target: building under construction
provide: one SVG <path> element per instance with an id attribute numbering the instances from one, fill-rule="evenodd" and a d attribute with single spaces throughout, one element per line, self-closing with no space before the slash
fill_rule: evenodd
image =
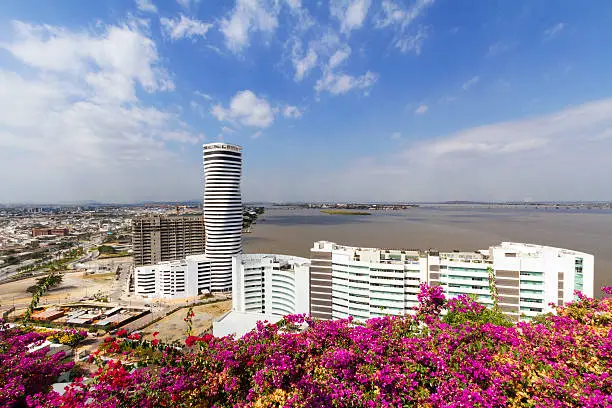
<path id="1" fill-rule="evenodd" d="M 135 266 L 149 265 L 164 261 L 183 259 L 189 255 L 203 254 L 205 250 L 205 232 L 203 216 L 198 214 L 186 214 L 182 215 L 148 215 L 134 218 L 132 222 L 133 244 L 133 253 Z"/>

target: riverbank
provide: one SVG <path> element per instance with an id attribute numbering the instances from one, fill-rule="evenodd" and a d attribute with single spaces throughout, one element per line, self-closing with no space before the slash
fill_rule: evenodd
<path id="1" fill-rule="evenodd" d="M 371 215 L 371 213 L 369 212 L 361 211 L 341 210 L 335 210 L 330 209 L 326 210 L 320 210 L 321 213 L 335 215 Z"/>
<path id="2" fill-rule="evenodd" d="M 444 251 L 460 250 L 469 251 L 484 249 L 504 241 L 522 242 L 566 248 L 585 252 L 595 255 L 595 296 L 601 296 L 600 286 L 612 284 L 612 222 L 612 213 L 592 210 L 579 213 L 555 210 L 535 210 L 528 208 L 470 208 L 449 205 L 435 208 L 420 207 L 404 211 L 377 211 L 368 216 L 331 216 L 321 213 L 319 209 L 301 209 L 267 208 L 264 218 L 244 240 L 245 253 L 275 253 L 309 257 L 313 242 L 323 240 L 362 247 L 437 249 Z"/>

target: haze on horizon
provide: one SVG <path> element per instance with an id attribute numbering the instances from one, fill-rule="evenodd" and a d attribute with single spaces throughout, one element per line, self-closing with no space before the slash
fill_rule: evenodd
<path id="1" fill-rule="evenodd" d="M 50 203 L 88 200 L 121 203 L 192 200 L 202 196 L 202 143 L 222 140 L 244 146 L 243 196 L 245 201 L 303 201 L 424 202 L 458 200 L 483 201 L 604 201 L 612 199 L 612 80 L 610 76 L 612 3 L 604 2 L 487 2 L 424 0 L 335 0 L 316 2 L 293 0 L 236 0 L 212 3 L 195 0 L 160 1 L 148 0 L 84 3 L 74 0 L 57 3 L 30 0 L 0 3 L 0 203 Z"/>

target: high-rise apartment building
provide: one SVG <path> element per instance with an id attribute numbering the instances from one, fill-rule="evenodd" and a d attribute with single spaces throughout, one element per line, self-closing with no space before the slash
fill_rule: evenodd
<path id="1" fill-rule="evenodd" d="M 570 250 L 537 245 L 506 242 L 488 249 L 474 252 L 448 252 L 351 247 L 319 240 L 311 249 L 310 308 L 313 317 L 328 319 L 344 318 L 351 316 L 359 320 L 390 314 L 399 315 L 410 313 L 417 304 L 417 296 L 420 283 L 427 282 L 432 285 L 442 285 L 448 297 L 454 297 L 460 294 L 474 294 L 480 303 L 492 305 L 488 284 L 488 270 L 492 267 L 499 296 L 500 309 L 514 320 L 529 318 L 552 310 L 548 303 L 559 305 L 574 299 L 573 290 L 579 290 L 589 296 L 593 296 L 594 260 L 592 255 Z"/>
<path id="2" fill-rule="evenodd" d="M 221 143 L 212 143 L 203 145 L 204 177 L 204 193 L 203 208 L 206 233 L 206 256 L 212 261 L 211 278 L 212 291 L 229 291 L 232 287 L 232 257 L 241 253 L 242 249 L 241 241 L 242 233 L 243 212 L 240 187 L 242 166 L 242 148 L 236 145 Z"/>
<path id="3" fill-rule="evenodd" d="M 158 262 L 182 259 L 189 255 L 203 254 L 205 250 L 205 237 L 204 218 L 200 215 L 147 215 L 132 219 L 133 248 L 134 262 L 136 266 L 157 264 Z"/>

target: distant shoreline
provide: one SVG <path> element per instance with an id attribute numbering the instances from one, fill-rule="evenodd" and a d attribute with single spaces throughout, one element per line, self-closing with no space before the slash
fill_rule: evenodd
<path id="1" fill-rule="evenodd" d="M 321 213 L 329 214 L 334 215 L 371 215 L 371 213 L 369 212 L 362 211 L 342 210 L 329 209 L 327 210 L 320 210 Z"/>

